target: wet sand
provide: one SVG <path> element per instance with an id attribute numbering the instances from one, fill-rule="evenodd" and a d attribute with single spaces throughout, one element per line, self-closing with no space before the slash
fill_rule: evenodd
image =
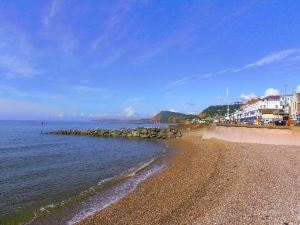
<path id="1" fill-rule="evenodd" d="M 208 140 L 201 139 L 201 132 L 189 132 L 182 138 L 168 141 L 169 149 L 177 149 L 179 152 L 168 168 L 161 173 L 141 183 L 137 189 L 115 204 L 114 204 L 77 224 L 84 225 L 109 224 L 113 225 L 130 224 L 300 224 L 300 146 L 269 145 L 234 143 L 214 139 Z"/>

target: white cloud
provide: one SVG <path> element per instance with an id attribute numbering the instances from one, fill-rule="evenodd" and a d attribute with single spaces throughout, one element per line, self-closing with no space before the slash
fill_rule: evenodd
<path id="1" fill-rule="evenodd" d="M 264 97 L 271 96 L 273 96 L 280 95 L 280 91 L 274 88 L 269 88 L 265 90 Z"/>
<path id="2" fill-rule="evenodd" d="M 135 109 L 130 106 L 125 108 L 123 109 L 125 110 L 123 110 L 126 117 L 132 117 L 136 115 Z"/>
<path id="3" fill-rule="evenodd" d="M 300 85 L 298 85 L 296 89 L 296 93 L 300 93 Z"/>
<path id="4" fill-rule="evenodd" d="M 175 109 L 172 108 L 167 111 L 174 112 L 179 112 Z"/>
<path id="5" fill-rule="evenodd" d="M 255 93 L 251 93 L 249 94 L 243 94 L 239 97 L 244 101 L 246 101 L 257 98 L 257 95 L 253 94 Z"/>
<path id="6" fill-rule="evenodd" d="M 265 56 L 257 61 L 253 63 L 248 64 L 244 66 L 244 69 L 255 67 L 263 66 L 269 64 L 276 62 L 278 62 L 286 59 L 291 56 L 295 57 L 296 56 L 300 54 L 300 49 L 287 49 L 289 50 L 284 50 L 276 52 L 270 54 Z"/>
<path id="7" fill-rule="evenodd" d="M 243 66 L 227 68 L 214 72 L 205 73 L 200 75 L 196 75 L 183 77 L 183 78 L 172 82 L 167 85 L 167 87 L 171 87 L 186 84 L 188 80 L 197 79 L 206 79 L 215 76 L 227 73 L 237 73 L 248 69 L 255 68 L 268 65 L 274 63 L 278 63 L 283 61 L 294 60 L 292 61 L 299 60 L 300 60 L 300 48 L 295 48 L 297 49 L 288 49 L 275 52 L 269 54 L 263 57 L 252 63 L 247 64 Z"/>

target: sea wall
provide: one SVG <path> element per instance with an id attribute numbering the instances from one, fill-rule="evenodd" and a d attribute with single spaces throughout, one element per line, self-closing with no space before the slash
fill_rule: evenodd
<path id="1" fill-rule="evenodd" d="M 157 139 L 178 138 L 182 136 L 182 135 L 181 131 L 173 127 L 166 127 L 164 128 L 145 128 L 125 129 L 125 128 L 117 130 L 102 129 L 88 130 L 58 130 L 50 132 L 50 134 L 63 135 L 78 135 L 87 136 L 108 137 L 113 137 L 134 138 L 146 138 Z"/>
<path id="2" fill-rule="evenodd" d="M 236 127 L 216 126 L 212 126 L 208 129 L 204 130 L 201 134 L 202 138 L 205 139 L 215 138 L 233 142 L 248 143 L 268 144 L 283 145 L 295 145 L 300 146 L 300 132 L 294 131 L 290 129 L 280 129 L 258 128 Z"/>

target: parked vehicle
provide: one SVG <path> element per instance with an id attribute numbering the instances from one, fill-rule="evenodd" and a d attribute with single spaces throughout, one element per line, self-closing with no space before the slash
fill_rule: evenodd
<path id="1" fill-rule="evenodd" d="M 297 126 L 300 126 L 300 115 L 297 115 Z"/>
<path id="2" fill-rule="evenodd" d="M 277 126 L 285 126 L 286 124 L 286 120 L 278 120 L 273 123 Z"/>

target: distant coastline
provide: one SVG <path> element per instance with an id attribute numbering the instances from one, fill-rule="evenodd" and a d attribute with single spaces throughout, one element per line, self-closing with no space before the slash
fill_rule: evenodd
<path id="1" fill-rule="evenodd" d="M 189 114 L 185 114 L 177 112 L 167 111 L 161 111 L 153 117 L 152 118 L 136 119 L 95 119 L 91 121 L 96 122 L 106 123 L 121 124 L 119 123 L 128 124 L 156 124 L 161 123 L 170 124 L 185 123 L 186 121 L 190 121 L 198 117 L 197 115 Z"/>
<path id="2" fill-rule="evenodd" d="M 114 119 L 96 119 L 94 120 L 90 120 L 93 122 L 105 123 L 118 124 L 156 124 L 151 120 L 153 119 L 144 119 L 130 120 Z"/>

